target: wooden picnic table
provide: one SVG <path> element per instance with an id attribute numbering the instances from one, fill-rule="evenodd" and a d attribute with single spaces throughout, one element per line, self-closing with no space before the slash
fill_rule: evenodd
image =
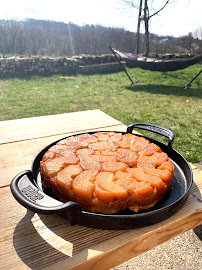
<path id="1" fill-rule="evenodd" d="M 15 175 L 24 170 L 31 168 L 31 164 L 35 156 L 43 147 L 56 140 L 75 133 L 86 132 L 94 130 L 104 130 L 125 131 L 126 127 L 121 123 L 99 110 L 93 110 L 91 111 L 77 112 L 64 114 L 5 121 L 0 122 L 0 203 L 1 207 L 0 230 L 0 269 L 7 269 L 79 269 L 93 269 L 100 270 L 109 269 L 126 261 L 176 236 L 201 224 L 202 220 L 201 196 L 202 188 L 202 172 L 192 165 L 194 177 L 194 183 L 187 201 L 183 207 L 175 214 L 164 221 L 157 224 L 141 228 L 129 230 L 105 230 L 83 227 L 79 225 L 71 226 L 67 220 L 61 217 L 54 215 L 45 215 L 33 213 L 19 204 L 12 195 L 9 186 L 12 179 Z"/>

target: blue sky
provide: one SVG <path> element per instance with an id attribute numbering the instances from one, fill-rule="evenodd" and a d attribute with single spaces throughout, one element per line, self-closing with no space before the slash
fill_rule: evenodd
<path id="1" fill-rule="evenodd" d="M 2 1 L 0 9 L 0 19 L 9 19 L 13 18 L 18 19 L 24 19 L 29 18 L 49 20 L 60 21 L 67 23 L 70 21 L 79 25 L 90 24 L 98 24 L 111 27 L 120 27 L 130 31 L 136 32 L 137 27 L 138 11 L 134 9 L 133 11 L 125 10 L 121 0 L 59 0 L 55 1 L 45 0 L 5 0 L 7 1 Z M 202 0 L 171 0 L 172 2 L 157 16 L 153 17 L 150 26 L 150 32 L 161 35 L 168 35 L 179 36 L 186 35 L 189 33 L 202 26 Z M 165 0 L 155 0 L 156 7 L 160 7 Z M 143 32 L 143 24 L 141 28 Z"/>

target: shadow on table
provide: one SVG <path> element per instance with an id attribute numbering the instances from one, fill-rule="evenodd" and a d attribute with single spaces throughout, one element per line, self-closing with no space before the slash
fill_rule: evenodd
<path id="1" fill-rule="evenodd" d="M 119 231 L 101 230 L 79 226 L 80 225 L 71 226 L 67 220 L 59 216 L 53 215 L 48 215 L 35 214 L 28 210 L 26 215 L 20 220 L 15 229 L 13 238 L 13 242 L 16 252 L 20 258 L 26 265 L 32 269 L 37 269 L 37 270 L 46 268 L 51 269 L 55 269 L 57 262 L 64 267 L 67 267 L 71 265 L 71 257 L 78 256 L 78 263 L 86 260 L 89 256 L 89 251 L 93 246 L 123 233 L 123 231 Z M 35 217 L 37 215 L 37 221 L 32 221 Z"/>
<path id="2" fill-rule="evenodd" d="M 105 230 L 89 228 L 78 225 L 71 226 L 67 220 L 59 216 L 53 215 L 49 215 L 35 214 L 28 210 L 26 215 L 21 219 L 15 228 L 13 238 L 13 242 L 16 252 L 20 258 L 26 265 L 32 269 L 37 269 L 37 270 L 46 268 L 51 269 L 70 267 L 72 264 L 72 257 L 79 263 L 86 260 L 90 256 L 89 252 L 91 249 L 99 254 L 99 252 L 104 252 L 107 246 L 102 244 L 113 238 L 123 235 L 123 230 Z M 194 182 L 187 203 L 193 202 L 193 199 L 202 204 L 202 197 L 197 185 Z M 134 230 L 127 230 L 127 236 L 130 240 L 134 235 Z M 118 243 L 120 239 L 117 238 Z M 149 225 L 148 230 L 149 232 Z"/>
<path id="3" fill-rule="evenodd" d="M 13 241 L 14 247 L 17 253 L 20 258 L 26 265 L 32 269 L 42 269 L 52 264 L 56 261 L 62 260 L 66 258 L 66 256 L 57 250 L 51 247 L 40 235 L 36 230 L 31 220 L 35 214 L 28 210 L 27 213 L 20 221 L 17 225 L 14 232 Z"/>

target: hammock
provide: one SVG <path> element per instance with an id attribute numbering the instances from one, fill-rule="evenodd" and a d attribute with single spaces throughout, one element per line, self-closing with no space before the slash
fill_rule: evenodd
<path id="1" fill-rule="evenodd" d="M 118 60 L 117 55 L 123 60 L 125 61 L 127 66 L 130 67 L 137 67 L 145 70 L 156 71 L 166 72 L 167 71 L 174 71 L 187 68 L 188 67 L 197 63 L 202 60 L 202 55 L 200 55 L 190 58 L 176 59 L 168 60 L 164 60 L 152 58 L 144 57 L 138 57 L 138 56 L 131 53 L 122 52 L 109 46 L 109 47 L 112 51 L 116 57 L 117 61 Z"/>

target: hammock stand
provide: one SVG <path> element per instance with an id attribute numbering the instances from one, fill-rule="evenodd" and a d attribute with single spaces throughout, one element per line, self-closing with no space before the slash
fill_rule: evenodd
<path id="1" fill-rule="evenodd" d="M 131 85 L 136 83 L 139 81 L 137 80 L 134 82 L 129 75 L 127 71 L 121 62 L 119 58 L 118 56 L 117 58 L 117 55 L 120 56 L 116 51 L 117 50 L 113 49 L 110 45 L 109 47 L 110 49 L 114 55 L 116 59 L 119 63 L 123 70 L 124 71 L 131 82 Z"/>
<path id="2" fill-rule="evenodd" d="M 200 72 L 187 84 L 184 88 L 185 92 L 186 91 L 189 85 L 201 74 L 202 70 L 200 70 Z"/>
<path id="3" fill-rule="evenodd" d="M 130 53 L 122 52 L 109 46 L 110 50 L 112 51 L 115 56 L 116 60 L 119 62 L 123 69 L 126 74 L 132 83 L 132 84 L 137 82 L 138 81 L 133 82 L 133 81 L 127 72 L 125 68 L 121 63 L 120 59 L 124 60 L 125 61 L 127 66 L 131 68 L 137 67 L 145 70 L 156 71 L 166 72 L 169 71 L 174 71 L 187 68 L 188 67 L 197 63 L 202 60 L 202 55 L 200 55 L 190 58 L 176 59 L 168 60 L 164 60 L 152 58 L 144 57 L 140 57 L 136 55 Z M 186 87 L 201 73 L 200 71 L 194 78 Z"/>

